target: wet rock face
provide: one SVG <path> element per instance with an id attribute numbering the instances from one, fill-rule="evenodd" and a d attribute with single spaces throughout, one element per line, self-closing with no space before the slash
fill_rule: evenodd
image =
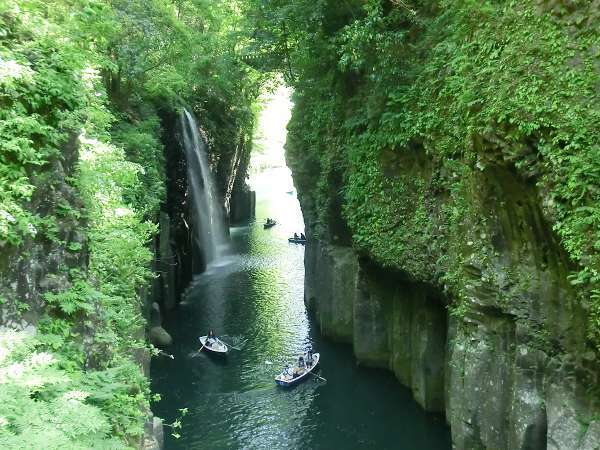
<path id="1" fill-rule="evenodd" d="M 357 292 L 353 310 L 353 345 L 355 354 L 360 361 L 367 365 L 375 367 L 387 367 L 390 357 L 390 347 L 389 343 L 391 335 L 388 320 L 392 311 L 393 294 L 386 293 L 384 287 L 362 270 L 357 275 L 356 284 Z"/>
<path id="2" fill-rule="evenodd" d="M 305 255 L 306 275 L 305 299 L 307 306 L 317 317 L 323 334 L 339 341 L 351 343 L 358 361 L 367 366 L 391 369 L 402 383 L 412 388 L 416 399 L 425 409 L 432 411 L 443 411 L 447 329 L 445 310 L 425 286 L 407 283 L 399 274 L 375 269 L 368 262 L 360 261 L 351 248 L 327 245 L 309 238 Z"/>
<path id="3" fill-rule="evenodd" d="M 177 281 L 178 276 L 177 269 L 179 258 L 172 239 L 171 220 L 166 212 L 161 212 L 159 224 L 160 228 L 158 252 L 158 269 L 160 274 L 158 295 L 154 298 L 161 298 L 163 306 L 168 310 L 173 309 L 177 302 Z M 160 317 L 157 324 L 155 325 L 160 325 Z M 158 314 L 161 314 L 159 309 Z"/>
<path id="4" fill-rule="evenodd" d="M 225 179 L 225 203 L 228 214 L 230 224 L 234 225 L 246 223 L 255 217 L 256 199 L 255 192 L 251 190 L 247 183 L 250 160 L 250 151 L 249 144 L 244 143 L 240 143 L 230 162 L 230 165 L 225 167 L 225 170 L 219 172 L 220 178 Z"/>
<path id="5" fill-rule="evenodd" d="M 163 131 L 162 140 L 165 150 L 167 185 L 167 198 L 160 216 L 160 234 L 158 242 L 159 258 L 159 269 L 161 273 L 161 282 L 160 295 L 157 299 L 165 311 L 175 307 L 185 289 L 189 284 L 193 275 L 205 271 L 206 265 L 202 253 L 194 243 L 192 230 L 193 224 L 192 204 L 188 197 L 188 185 L 187 164 L 182 143 L 182 133 L 179 114 L 169 109 L 160 111 L 161 124 Z M 250 148 L 248 143 L 240 142 L 232 148 L 209 148 L 209 161 L 214 172 L 224 214 L 225 220 L 234 224 L 244 222 L 254 216 L 255 195 L 246 184 L 247 171 L 250 160 Z"/>
<path id="6" fill-rule="evenodd" d="M 156 298 L 166 310 L 173 308 L 184 289 L 190 281 L 194 270 L 202 270 L 202 261 L 198 260 L 193 251 L 191 230 L 192 222 L 187 199 L 187 168 L 185 158 L 185 152 L 181 143 L 179 125 L 179 116 L 174 112 L 169 110 L 160 112 L 161 124 L 163 130 L 162 141 L 165 150 L 167 195 L 166 201 L 160 217 L 160 233 L 159 242 L 161 270 L 167 270 L 167 279 L 163 276 L 163 297 Z M 175 284 L 167 288 L 165 284 L 170 281 Z"/>
<path id="7" fill-rule="evenodd" d="M 306 253 L 306 304 L 315 314 L 325 335 L 352 344 L 358 361 L 368 366 L 389 368 L 403 384 L 412 389 L 415 399 L 428 411 L 445 411 L 456 449 L 580 449 L 599 448 L 598 399 L 594 391 L 599 375 L 594 354 L 585 348 L 585 312 L 576 299 L 568 282 L 569 264 L 546 223 L 534 189 L 505 169 L 496 168 L 475 177 L 470 201 L 479 208 L 481 219 L 461 236 L 445 236 L 454 243 L 450 251 L 461 251 L 462 266 L 456 267 L 462 274 L 461 294 L 465 300 L 460 310 L 446 308 L 453 303 L 452 293 L 443 293 L 445 288 L 428 279 L 414 280 L 399 268 L 385 269 L 350 247 L 335 245 L 331 229 L 320 233 L 321 241 L 310 232 Z M 314 199 L 306 193 L 301 197 L 307 223 L 311 224 Z M 486 250 L 485 255 L 469 241 L 478 237 Z"/>
<path id="8" fill-rule="evenodd" d="M 243 185 L 236 184 L 232 193 L 230 204 L 230 223 L 233 225 L 245 223 L 255 217 L 256 199 L 256 193 L 250 190 L 244 181 Z"/>
<path id="9" fill-rule="evenodd" d="M 59 159 L 51 160 L 47 171 L 53 175 L 40 180 L 34 180 L 36 187 L 28 208 L 43 218 L 49 218 L 57 225 L 52 237 L 42 230 L 36 230 L 35 235 L 26 237 L 23 243 L 17 248 L 0 242 L 0 298 L 5 299 L 0 306 L 0 326 L 7 326 L 14 329 L 24 329 L 34 327 L 44 310 L 43 294 L 50 291 L 57 292 L 69 289 L 68 273 L 70 269 L 87 266 L 86 238 L 82 231 L 84 224 L 82 217 L 83 205 L 75 189 L 67 182 L 67 178 L 73 175 L 74 167 L 78 157 L 77 136 L 74 134 L 64 147 Z M 74 214 L 60 214 L 58 209 L 66 205 L 73 210 Z"/>

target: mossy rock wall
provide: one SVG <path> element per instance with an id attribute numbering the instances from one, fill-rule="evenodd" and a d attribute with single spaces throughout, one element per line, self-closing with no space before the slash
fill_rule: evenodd
<path id="1" fill-rule="evenodd" d="M 599 343 L 597 226 L 596 222 L 598 154 L 598 51 L 597 2 L 463 2 L 412 2 L 415 14 L 392 2 L 374 1 L 356 7 L 345 28 L 312 27 L 302 49 L 314 64 L 306 63 L 296 82 L 295 107 L 289 127 L 287 154 L 307 226 L 307 305 L 315 311 L 324 333 L 351 341 L 358 360 L 365 365 L 390 368 L 426 409 L 445 411 L 456 449 L 591 449 L 600 445 Z M 352 309 L 352 339 L 334 323 L 344 322 Z M 355 267 L 341 264 L 351 256 L 335 259 L 340 247 L 359 262 Z M 357 291 L 342 296 L 350 286 Z M 324 24 L 330 17 L 322 10 Z"/>

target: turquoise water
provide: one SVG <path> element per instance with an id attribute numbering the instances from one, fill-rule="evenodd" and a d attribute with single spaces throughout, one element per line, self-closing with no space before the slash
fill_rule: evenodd
<path id="1" fill-rule="evenodd" d="M 176 342 L 169 350 L 176 359 L 157 358 L 152 361 L 152 390 L 161 394 L 162 400 L 154 406 L 154 412 L 168 422 L 177 418 L 177 408 L 188 408 L 179 441 L 167 436 L 165 449 L 376 449 L 427 450 L 450 449 L 449 432 L 442 417 L 425 413 L 412 399 L 410 392 L 401 386 L 389 372 L 358 368 L 349 346 L 334 344 L 322 338 L 315 323 L 308 316 L 303 303 L 304 247 L 287 243 L 287 236 L 303 230 L 302 216 L 295 195 L 286 193 L 292 189 L 287 169 L 276 169 L 263 174 L 255 187 L 258 196 L 257 223 L 231 230 L 231 257 L 197 278 L 190 287 L 180 308 L 165 319 L 165 326 Z M 328 382 L 320 381 L 312 377 L 296 387 L 287 389 L 276 386 L 273 379 L 285 363 L 292 360 L 309 346 L 321 353 L 321 374 Z M 197 337 L 206 334 L 209 328 L 232 341 L 247 340 L 241 351 L 233 350 L 224 360 L 193 352 L 199 348 Z M 267 231 L 261 227 L 266 217 L 278 219 L 278 225 Z"/>

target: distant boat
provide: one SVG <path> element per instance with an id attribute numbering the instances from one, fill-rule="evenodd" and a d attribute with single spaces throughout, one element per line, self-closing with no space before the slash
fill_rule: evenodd
<path id="1" fill-rule="evenodd" d="M 200 336 L 199 339 L 203 349 L 209 352 L 222 355 L 227 354 L 228 350 L 228 346 L 217 338 L 214 338 L 212 343 L 207 343 L 207 336 Z"/>
<path id="2" fill-rule="evenodd" d="M 297 376 L 289 375 L 284 374 L 283 372 L 275 377 L 275 380 L 278 385 L 286 387 L 294 385 L 298 383 L 307 377 L 317 366 L 319 362 L 320 357 L 320 353 L 313 353 L 313 364 L 309 367 L 305 368 L 303 372 Z M 304 356 L 306 360 L 306 353 Z"/>
<path id="3" fill-rule="evenodd" d="M 296 238 L 288 238 L 288 242 L 298 244 L 305 245 L 306 243 L 306 239 Z"/>
<path id="4" fill-rule="evenodd" d="M 291 191 L 287 191 L 286 193 L 292 195 L 294 194 L 294 192 L 292 189 Z"/>
<path id="5" fill-rule="evenodd" d="M 277 223 L 276 221 L 273 221 L 269 222 L 265 222 L 263 226 L 264 226 L 264 229 L 267 229 L 272 227 L 276 225 Z"/>

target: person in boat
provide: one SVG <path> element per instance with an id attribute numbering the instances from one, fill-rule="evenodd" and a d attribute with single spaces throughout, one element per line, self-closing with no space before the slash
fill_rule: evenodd
<path id="1" fill-rule="evenodd" d="M 207 346 L 211 346 L 215 343 L 216 339 L 216 338 L 212 329 L 208 331 L 208 333 L 205 345 Z"/>
<path id="2" fill-rule="evenodd" d="M 294 233 L 294 239 L 299 239 L 298 234 L 296 233 Z"/>
<path id="3" fill-rule="evenodd" d="M 300 239 L 302 240 L 306 240 L 306 238 L 304 234 L 302 233 L 301 232 Z"/>
<path id="4" fill-rule="evenodd" d="M 307 367 L 311 367 L 313 364 L 313 354 L 312 350 L 308 350 L 307 353 L 306 361 L 306 365 Z"/>
<path id="5" fill-rule="evenodd" d="M 306 365 L 304 359 L 301 355 L 298 360 L 298 364 L 295 368 L 293 372 L 293 377 L 295 378 L 301 375 L 305 372 Z"/>
<path id="6" fill-rule="evenodd" d="M 282 372 L 284 379 L 288 379 L 292 377 L 293 375 L 289 365 L 287 363 Z"/>

